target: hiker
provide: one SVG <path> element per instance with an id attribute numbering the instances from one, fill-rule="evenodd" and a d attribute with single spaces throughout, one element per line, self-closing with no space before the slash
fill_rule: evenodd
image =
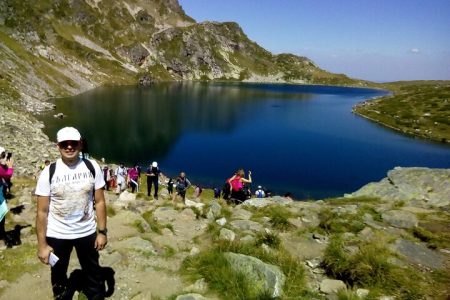
<path id="1" fill-rule="evenodd" d="M 10 157 L 8 160 L 5 148 L 0 147 L 0 240 L 5 240 L 6 236 L 5 229 L 5 222 L 6 216 L 8 209 L 6 198 L 6 182 L 12 178 L 13 172 L 13 159 Z"/>
<path id="2" fill-rule="evenodd" d="M 168 192 L 169 195 L 173 193 L 174 182 L 173 178 L 169 178 L 169 180 L 167 184 L 167 188 Z"/>
<path id="3" fill-rule="evenodd" d="M 194 195 L 193 195 L 195 199 L 199 198 L 203 190 L 200 186 L 197 185 L 194 190 Z"/>
<path id="4" fill-rule="evenodd" d="M 231 196 L 230 196 L 233 201 L 234 202 L 241 203 L 247 199 L 248 197 L 248 189 L 244 189 L 244 184 L 251 183 L 252 183 L 251 171 L 248 172 L 248 179 L 244 178 L 245 174 L 244 170 L 243 169 L 239 169 L 232 177 L 228 179 L 228 183 L 230 184 L 230 190 Z"/>
<path id="5" fill-rule="evenodd" d="M 219 199 L 220 197 L 221 191 L 218 187 L 214 187 L 213 191 L 214 193 L 214 198 Z"/>
<path id="6" fill-rule="evenodd" d="M 122 162 L 116 170 L 115 169 L 116 183 L 116 194 L 120 194 L 122 191 L 126 189 L 126 179 L 127 173 L 126 168 L 125 168 L 123 163 Z"/>
<path id="7" fill-rule="evenodd" d="M 179 176 L 177 178 L 175 184 L 176 182 L 176 193 L 173 194 L 172 202 L 174 203 L 176 200 L 177 196 L 180 196 L 182 199 L 184 205 L 185 203 L 185 198 L 186 192 L 188 188 L 191 184 L 189 180 L 186 177 L 185 172 L 181 172 Z"/>
<path id="8" fill-rule="evenodd" d="M 139 172 L 137 164 L 134 164 L 133 168 L 130 168 L 128 171 L 128 184 L 131 188 L 131 192 L 134 193 L 135 191 L 139 192 L 139 185 L 138 180 L 139 176 Z"/>
<path id="9" fill-rule="evenodd" d="M 258 198 L 264 198 L 265 196 L 265 192 L 263 188 L 261 187 L 263 186 L 258 186 L 256 191 L 255 192 L 255 196 Z"/>
<path id="10" fill-rule="evenodd" d="M 146 172 L 147 180 L 147 196 L 150 197 L 151 195 L 152 183 L 154 186 L 154 199 L 158 200 L 158 193 L 159 177 L 161 172 L 158 167 L 158 165 L 156 161 L 155 161 L 147 168 Z"/>
<path id="11" fill-rule="evenodd" d="M 105 188 L 108 192 L 109 191 L 111 178 L 110 174 L 110 170 L 108 166 L 106 165 L 105 164 L 102 170 L 103 171 L 103 175 L 106 185 L 105 183 Z"/>
<path id="12" fill-rule="evenodd" d="M 86 281 L 83 287 L 83 293 L 89 299 L 104 299 L 104 284 L 99 263 L 99 251 L 104 249 L 107 243 L 107 228 L 106 207 L 103 188 L 105 184 L 100 167 L 96 161 L 78 157 L 82 147 L 81 136 L 78 130 L 72 127 L 65 127 L 57 132 L 57 147 L 60 153 L 60 158 L 44 169 L 39 178 L 36 186 L 37 204 L 36 226 L 38 245 L 37 255 L 42 263 L 51 265 L 51 281 L 54 299 L 67 299 L 70 291 L 67 272 L 72 251 L 74 247 Z"/>

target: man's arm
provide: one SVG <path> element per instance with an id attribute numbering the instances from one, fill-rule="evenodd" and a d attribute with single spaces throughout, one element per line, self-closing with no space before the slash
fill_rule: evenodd
<path id="1" fill-rule="evenodd" d="M 50 200 L 50 196 L 37 196 L 37 207 L 36 226 L 38 245 L 38 251 L 37 255 L 41 262 L 48 265 L 48 259 L 49 255 L 53 250 L 47 243 L 46 239 L 46 235 L 47 227 L 49 206 Z"/>
<path id="2" fill-rule="evenodd" d="M 95 191 L 95 208 L 97 219 L 97 226 L 99 230 L 105 230 L 107 227 L 107 223 L 106 204 L 103 189 L 98 189 L 96 190 Z M 103 234 L 99 233 L 97 236 L 95 244 L 95 248 L 98 250 L 103 250 L 107 243 L 107 236 Z"/>

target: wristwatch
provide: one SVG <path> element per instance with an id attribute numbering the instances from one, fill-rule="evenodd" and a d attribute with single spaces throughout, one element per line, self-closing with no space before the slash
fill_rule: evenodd
<path id="1" fill-rule="evenodd" d="M 107 236 L 107 231 L 108 231 L 106 228 L 102 230 L 98 230 L 98 233 L 103 235 L 106 236 Z"/>

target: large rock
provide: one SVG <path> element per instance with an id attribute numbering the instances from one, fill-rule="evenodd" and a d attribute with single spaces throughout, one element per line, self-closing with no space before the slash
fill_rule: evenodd
<path id="1" fill-rule="evenodd" d="M 411 168 L 405 168 L 397 167 L 393 170 L 389 171 L 387 177 L 377 183 L 371 183 L 363 187 L 359 190 L 346 197 L 360 197 L 364 196 L 371 197 L 376 197 L 388 201 L 399 200 L 408 201 L 419 200 L 434 206 L 445 206 L 450 205 L 450 177 L 450 169 Z"/>
<path id="2" fill-rule="evenodd" d="M 412 228 L 418 225 L 418 221 L 416 215 L 412 213 L 407 211 L 396 210 L 393 210 L 385 212 L 382 215 L 382 219 L 389 224 L 394 227 L 407 229 Z"/>
<path id="3" fill-rule="evenodd" d="M 293 200 L 285 197 L 277 196 L 273 196 L 275 197 L 267 198 L 252 198 L 247 200 L 242 203 L 242 205 L 247 206 L 260 207 L 264 207 L 270 205 L 276 204 L 281 205 L 286 205 L 290 204 L 294 201 Z"/>
<path id="4" fill-rule="evenodd" d="M 188 293 L 190 294 L 185 294 L 177 296 L 176 299 L 177 300 L 206 300 L 209 298 L 206 298 L 199 294 L 193 293 Z"/>
<path id="5" fill-rule="evenodd" d="M 326 294 L 336 294 L 339 290 L 344 289 L 346 289 L 346 286 L 344 282 L 340 280 L 326 279 L 324 279 L 320 284 L 320 291 Z"/>
<path id="6" fill-rule="evenodd" d="M 256 258 L 250 256 L 228 252 L 225 256 L 233 269 L 237 272 L 243 273 L 244 275 L 260 293 L 268 292 L 273 297 L 280 297 L 283 293 L 282 289 L 285 281 L 285 276 L 278 266 L 267 264 Z"/>
<path id="7" fill-rule="evenodd" d="M 260 224 L 256 222 L 249 220 L 234 220 L 230 222 L 231 226 L 237 229 L 244 231 L 248 230 L 254 232 L 259 232 L 264 230 L 263 226 Z"/>
<path id="8" fill-rule="evenodd" d="M 393 246 L 393 249 L 403 255 L 409 262 L 434 270 L 444 269 L 445 265 L 446 257 L 442 254 L 436 251 L 431 250 L 421 244 L 415 243 L 411 241 L 403 239 L 398 239 Z"/>

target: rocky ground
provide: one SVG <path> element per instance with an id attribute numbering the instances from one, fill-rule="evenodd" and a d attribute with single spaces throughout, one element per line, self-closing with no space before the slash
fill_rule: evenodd
<path id="1" fill-rule="evenodd" d="M 379 239 L 387 241 L 385 246 L 390 249 L 392 263 L 417 273 L 429 279 L 433 273 L 446 274 L 440 282 L 426 281 L 423 290 L 433 289 L 433 296 L 427 295 L 429 299 L 445 299 L 450 295 L 444 286 L 450 286 L 449 266 L 450 252 L 450 196 L 450 170 L 418 168 L 399 168 L 389 172 L 388 177 L 380 182 L 367 185 L 360 190 L 343 198 L 324 201 L 306 202 L 294 201 L 281 197 L 261 199 L 251 199 L 240 205 L 230 206 L 221 200 L 213 199 L 206 190 L 201 199 L 194 199 L 190 193 L 186 205 L 172 204 L 166 190 L 162 189 L 160 199 L 155 201 L 141 194 L 132 194 L 126 191 L 119 195 L 107 191 L 109 242 L 107 248 L 101 252 L 101 264 L 114 270 L 115 287 L 111 299 L 227 299 L 211 285 L 208 278 L 197 276 L 196 281 L 182 272 L 183 261 L 200 255 L 218 242 L 248 244 L 269 253 L 285 251 L 304 267 L 305 289 L 309 294 L 291 296 L 286 287 L 292 278 L 279 267 L 249 255 L 229 252 L 225 254 L 232 268 L 236 268 L 248 278 L 261 278 L 271 298 L 292 299 L 335 299 L 339 289 L 370 299 L 401 299 L 403 294 L 390 290 L 380 291 L 363 284 L 351 286 L 349 282 L 330 275 L 324 264 L 327 249 L 337 233 L 347 242 L 345 251 L 356 254 L 364 248 L 362 243 Z M 10 248 L 0 244 L 1 275 L 5 279 L 0 279 L 0 299 L 52 299 L 49 278 L 49 267 L 41 264 L 35 256 L 36 238 L 34 233 L 35 207 L 32 181 L 18 179 L 14 191 L 14 198 L 9 201 L 9 208 L 24 206 L 22 210 L 11 211 L 7 218 L 7 230 L 21 224 L 21 244 Z M 269 243 L 254 243 L 262 235 L 279 237 L 280 245 L 277 249 Z M 286 224 L 274 221 L 280 218 L 270 212 L 278 211 L 280 207 L 285 211 Z M 426 239 L 414 234 L 420 230 L 431 233 L 434 238 Z M 80 267 L 74 258 L 69 271 Z M 7 272 L 19 267 L 15 278 Z M 352 227 L 345 224 L 357 224 L 357 230 Z M 25 255 L 17 261 L 10 258 Z"/>

